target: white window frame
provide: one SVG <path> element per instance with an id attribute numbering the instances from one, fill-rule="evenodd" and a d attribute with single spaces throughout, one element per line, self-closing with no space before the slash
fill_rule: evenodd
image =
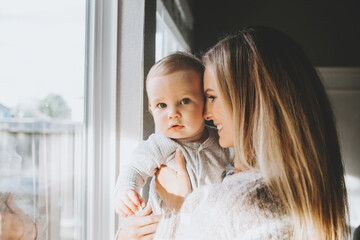
<path id="1" fill-rule="evenodd" d="M 87 105 L 86 110 L 87 138 L 88 183 L 87 206 L 86 239 L 92 240 L 105 239 L 114 239 L 117 223 L 113 206 L 113 193 L 120 166 L 128 159 L 132 152 L 142 139 L 143 131 L 144 51 L 144 18 L 145 0 L 133 1 L 120 1 L 119 6 L 117 0 L 88 0 L 88 22 L 87 67 L 86 71 L 88 84 L 86 98 Z"/>
<path id="2" fill-rule="evenodd" d="M 86 127 L 87 131 L 86 138 L 87 179 L 87 200 L 85 201 L 87 205 L 86 218 L 86 239 L 90 240 L 107 239 L 113 239 L 115 231 L 115 214 L 113 209 L 112 194 L 115 182 L 116 146 L 116 95 L 117 41 L 118 5 L 118 1 L 114 0 L 88 0 L 87 5 L 87 26 L 86 73 L 86 107 L 85 105 Z"/>

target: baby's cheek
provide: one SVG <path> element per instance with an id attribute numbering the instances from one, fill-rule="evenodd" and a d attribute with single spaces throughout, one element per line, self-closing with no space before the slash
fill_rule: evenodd
<path id="1" fill-rule="evenodd" d="M 165 118 L 161 116 L 157 116 L 155 119 L 155 124 L 156 122 L 161 123 L 165 121 Z"/>
<path id="2" fill-rule="evenodd" d="M 195 124 L 200 124 L 204 121 L 203 116 L 203 108 L 199 108 L 199 107 L 195 109 L 194 109 L 192 113 L 192 116 L 193 120 L 192 120 L 194 124 L 197 123 Z"/>
<path id="3" fill-rule="evenodd" d="M 193 112 L 195 112 L 197 115 L 199 113 L 201 116 L 204 109 L 204 106 L 206 106 L 202 103 L 200 103 L 198 104 L 194 107 Z"/>

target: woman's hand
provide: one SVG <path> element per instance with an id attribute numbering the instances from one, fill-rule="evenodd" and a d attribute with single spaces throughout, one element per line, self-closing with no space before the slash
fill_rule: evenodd
<path id="1" fill-rule="evenodd" d="M 162 215 L 148 215 L 153 211 L 149 202 L 148 204 L 139 215 L 134 217 L 124 226 L 119 231 L 116 236 L 116 240 L 149 240 L 153 239 L 159 222 L 160 222 Z"/>
<path id="2" fill-rule="evenodd" d="M 12 194 L 9 193 L 5 202 L 7 206 L 11 213 L 0 212 L 1 217 L 0 232 L 0 239 L 19 240 L 17 239 L 26 240 L 32 240 L 36 239 L 37 235 L 37 229 L 35 224 L 15 203 L 12 198 Z"/>
<path id="3" fill-rule="evenodd" d="M 191 191 L 191 186 L 188 174 L 186 170 L 184 157 L 180 149 L 177 149 L 175 155 L 175 161 L 177 172 L 172 169 L 164 165 L 156 172 L 155 189 L 156 191 L 164 202 L 169 208 L 174 210 L 179 211 L 184 201 L 187 196 Z"/>
<path id="4" fill-rule="evenodd" d="M 19 239 L 23 236 L 24 232 L 24 225 L 20 218 L 17 216 L 13 214 L 5 212 L 0 212 L 1 224 L 0 239 L 18 240 Z"/>

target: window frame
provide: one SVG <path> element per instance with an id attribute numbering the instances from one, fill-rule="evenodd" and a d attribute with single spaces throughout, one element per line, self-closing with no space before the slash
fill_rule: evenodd
<path id="1" fill-rule="evenodd" d="M 116 116 L 117 56 L 118 7 L 118 1 L 114 0 L 87 0 L 87 22 L 86 37 L 85 96 L 86 151 L 87 167 L 87 191 L 85 223 L 85 239 L 93 240 L 102 239 L 113 239 L 115 232 L 115 214 L 113 208 L 112 192 L 114 188 L 116 171 Z"/>

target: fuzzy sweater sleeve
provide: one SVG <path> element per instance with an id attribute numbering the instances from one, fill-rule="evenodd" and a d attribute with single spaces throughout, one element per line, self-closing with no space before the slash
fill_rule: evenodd
<path id="1" fill-rule="evenodd" d="M 204 200 L 211 190 L 211 185 L 205 186 L 200 188 L 193 192 L 188 196 L 184 202 L 180 212 L 173 211 L 168 213 L 164 215 L 159 224 L 156 232 L 155 239 L 158 240 L 162 240 L 175 239 L 179 238 L 179 233 L 178 231 L 181 224 L 180 232 L 184 230 L 183 228 L 187 226 L 188 219 L 192 217 L 192 214 L 188 214 L 197 209 Z"/>

